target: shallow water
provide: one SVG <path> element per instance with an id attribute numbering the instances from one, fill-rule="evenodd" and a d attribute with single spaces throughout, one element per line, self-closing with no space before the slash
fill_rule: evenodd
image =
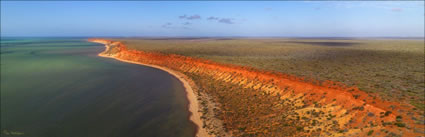
<path id="1" fill-rule="evenodd" d="M 148 67 L 120 62 L 114 59 L 98 57 L 98 53 L 104 50 L 103 45 L 87 42 L 83 39 L 59 39 L 55 38 L 45 39 L 26 38 L 22 39 L 2 38 L 1 45 L 1 135 L 28 136 L 48 137 L 52 136 L 68 137 L 96 137 L 119 136 L 123 137 L 136 136 L 194 136 L 195 126 L 188 119 L 187 101 L 183 85 L 174 77 L 163 71 Z"/>

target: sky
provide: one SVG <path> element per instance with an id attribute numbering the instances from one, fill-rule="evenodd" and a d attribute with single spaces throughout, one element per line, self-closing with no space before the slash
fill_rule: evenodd
<path id="1" fill-rule="evenodd" d="M 144 37 L 207 37 L 230 36 L 263 37 L 424 37 L 424 1 L 344 1 L 340 2 L 332 1 L 268 1 L 264 2 L 256 1 L 173 1 L 128 1 L 124 2 L 114 1 L 7 1 L 1 1 L 1 36 L 41 36 L 87 37 L 94 36 Z"/>

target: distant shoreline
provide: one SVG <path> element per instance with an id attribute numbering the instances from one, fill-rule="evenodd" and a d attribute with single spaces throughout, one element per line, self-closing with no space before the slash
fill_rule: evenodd
<path id="1" fill-rule="evenodd" d="M 199 108 L 199 103 L 194 92 L 187 79 L 186 81 L 186 77 L 185 75 L 174 71 L 167 68 L 155 65 L 140 63 L 141 62 L 130 61 L 118 58 L 112 56 L 104 55 L 103 53 L 109 50 L 110 47 L 106 44 L 102 43 L 105 47 L 104 51 L 98 54 L 98 56 L 107 58 L 111 58 L 124 62 L 128 63 L 141 65 L 158 69 L 162 70 L 170 74 L 175 77 L 182 83 L 184 87 L 186 92 L 186 96 L 189 103 L 188 105 L 188 109 L 190 113 L 189 116 L 189 120 L 195 124 L 195 136 L 200 137 L 206 137 L 210 136 L 204 128 L 202 128 L 202 123 L 201 118 L 200 120 L 201 114 Z"/>
<path id="2" fill-rule="evenodd" d="M 424 40 L 425 38 L 420 36 L 404 37 L 376 36 L 378 37 L 335 37 L 337 36 L 331 37 L 311 37 L 305 36 L 307 37 L 289 36 L 191 36 L 183 37 L 177 36 L 179 37 L 173 36 L 103 36 L 101 37 L 116 38 L 134 38 L 149 39 L 153 40 L 174 39 L 178 40 L 191 39 L 301 39 L 322 40 L 381 40 L 379 39 L 386 40 Z M 88 39 L 94 37 L 98 37 L 96 36 L 1 36 L 0 38 L 4 39 L 25 38 L 49 38 L 49 39 L 53 38 L 58 39 L 67 38 L 84 39 Z"/>

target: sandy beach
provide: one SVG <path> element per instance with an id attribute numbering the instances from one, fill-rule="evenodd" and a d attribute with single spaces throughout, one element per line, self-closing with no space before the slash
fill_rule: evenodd
<path id="1" fill-rule="evenodd" d="M 106 44 L 104 44 L 105 48 L 104 52 L 98 54 L 101 57 L 112 58 L 123 62 L 135 64 L 146 66 L 158 69 L 165 71 L 179 79 L 179 80 L 184 86 L 186 93 L 187 98 L 189 102 L 189 104 L 188 108 L 190 112 L 190 114 L 189 118 L 196 126 L 196 136 L 199 137 L 208 137 L 210 136 L 205 129 L 206 128 L 202 128 L 202 122 L 200 118 L 201 117 L 201 113 L 199 109 L 199 103 L 193 90 L 188 81 L 186 76 L 185 75 L 167 68 L 155 65 L 141 63 L 139 62 L 125 60 L 111 56 L 105 55 L 102 53 L 109 50 L 109 46 Z"/>

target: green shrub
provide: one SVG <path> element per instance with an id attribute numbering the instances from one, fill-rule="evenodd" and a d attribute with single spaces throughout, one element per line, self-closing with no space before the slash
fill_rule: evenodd
<path id="1" fill-rule="evenodd" d="M 373 134 L 374 130 L 370 130 L 367 134 L 369 136 L 371 136 Z"/>

